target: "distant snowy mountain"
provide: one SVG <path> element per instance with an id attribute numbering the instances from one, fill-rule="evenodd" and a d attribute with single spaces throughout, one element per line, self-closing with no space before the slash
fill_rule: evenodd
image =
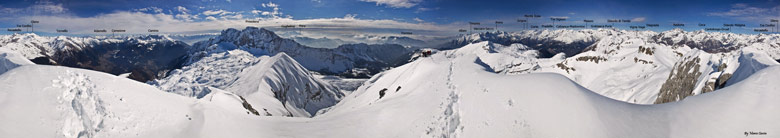
<path id="1" fill-rule="evenodd" d="M 218 33 L 204 33 L 200 34 L 163 34 L 163 35 L 175 40 L 181 41 L 191 45 L 195 43 L 200 41 L 204 41 L 217 36 L 220 34 Z"/>
<path id="2" fill-rule="evenodd" d="M 303 37 L 299 36 L 290 38 L 301 44 L 312 47 L 321 48 L 336 48 L 341 45 L 348 44 L 357 44 L 361 43 L 372 44 L 395 44 L 402 45 L 406 47 L 419 48 L 424 48 L 432 46 L 431 42 L 426 41 L 413 38 L 405 36 L 381 35 L 358 34 L 356 35 L 346 35 L 334 37 L 323 37 L 319 38 Z M 432 40 L 432 42 L 437 42 L 440 40 Z"/>
<path id="3" fill-rule="evenodd" d="M 352 35 L 351 38 L 357 41 L 362 43 L 377 44 L 397 44 L 410 47 L 424 47 L 428 45 L 427 42 L 413 38 L 405 36 L 394 36 L 390 35 L 386 36 L 376 35 L 358 34 L 360 35 Z"/>
<path id="4" fill-rule="evenodd" d="M 612 35 L 616 35 L 626 33 L 626 31 L 622 31 L 609 29 L 587 30 L 570 30 L 566 29 L 554 30 L 548 30 L 530 30 L 518 32 L 492 32 L 476 33 L 462 36 L 448 43 L 443 44 L 439 49 L 454 49 L 473 43 L 488 41 L 504 45 L 509 45 L 519 43 L 539 51 L 540 57 L 551 57 L 559 53 L 564 53 L 568 56 L 573 56 L 583 51 L 587 47 L 595 43 L 603 37 Z"/>
<path id="5" fill-rule="evenodd" d="M 24 65 L 0 75 L 0 121 L 0 135 L 7 137 L 295 137 L 582 137 L 588 138 L 617 137 L 744 137 L 746 132 L 766 132 L 772 137 L 774 130 L 780 130 L 780 105 L 780 93 L 776 92 L 780 86 L 780 67 L 769 66 L 727 87 L 675 102 L 657 105 L 638 105 L 610 99 L 593 92 L 558 73 L 541 73 L 510 75 L 493 73 L 488 65 L 493 60 L 476 50 L 498 46 L 486 42 L 468 45 L 458 50 L 440 51 L 429 57 L 422 57 L 410 63 L 375 75 L 354 92 L 334 106 L 312 118 L 289 118 L 256 116 L 257 112 L 263 113 L 249 98 L 217 89 L 198 100 L 164 92 L 142 83 L 100 72 L 56 66 Z M 497 52 L 524 49 L 520 44 L 506 48 L 492 48 Z M 532 52 L 513 56 L 531 56 Z"/>
<path id="6" fill-rule="evenodd" d="M 96 70 L 111 73 L 117 75 L 119 74 L 130 73 L 130 78 L 140 81 L 146 81 L 164 76 L 167 71 L 180 67 L 187 50 L 189 46 L 183 42 L 174 40 L 166 36 L 154 35 L 117 38 L 85 37 L 70 37 L 64 36 L 52 37 L 38 36 L 34 34 L 14 34 L 0 36 L 0 47 L 9 49 L 18 52 L 28 59 L 39 64 L 51 64 Z"/>
<path id="7" fill-rule="evenodd" d="M 220 36 L 209 40 L 196 43 L 189 52 L 189 63 L 194 62 L 212 53 L 215 53 L 238 49 L 246 51 L 254 55 L 273 55 L 283 52 L 293 58 L 309 70 L 316 71 L 327 74 L 340 74 L 352 77 L 363 77 L 380 72 L 389 67 L 393 67 L 407 62 L 410 54 L 412 50 L 400 45 L 386 44 L 377 45 L 363 44 L 355 44 L 343 45 L 333 49 L 308 47 L 300 44 L 290 39 L 285 39 L 278 36 L 274 33 L 265 29 L 252 27 L 248 27 L 243 30 L 231 29 L 223 30 Z"/>
<path id="8" fill-rule="evenodd" d="M 304 45 L 317 48 L 336 48 L 341 45 L 346 44 L 355 43 L 357 42 L 347 41 L 335 38 L 329 38 L 325 37 L 321 38 L 301 37 L 293 37 L 292 39 L 297 42 L 303 45 Z"/>
<path id="9" fill-rule="evenodd" d="M 280 53 L 272 57 L 264 56 L 258 57 L 241 50 L 234 50 L 221 53 L 215 53 L 183 68 L 179 70 L 172 71 L 168 77 L 150 83 L 165 91 L 191 97 L 201 98 L 213 92 L 214 89 L 219 89 L 242 97 L 256 109 L 265 113 L 261 115 L 308 117 L 315 115 L 321 109 L 329 107 L 340 101 L 344 94 L 335 87 L 314 77 L 303 67 L 285 53 Z"/>

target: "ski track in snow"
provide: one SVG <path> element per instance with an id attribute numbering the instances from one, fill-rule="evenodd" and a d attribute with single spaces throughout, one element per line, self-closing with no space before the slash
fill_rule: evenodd
<path id="1" fill-rule="evenodd" d="M 437 138 L 454 138 L 458 137 L 459 132 L 464 129 L 462 124 L 460 110 L 458 105 L 460 96 L 457 90 L 457 86 L 453 83 L 455 75 L 454 77 L 455 62 L 451 60 L 449 67 L 446 85 L 449 93 L 446 98 L 440 105 L 445 105 L 441 116 L 437 117 L 437 122 L 434 122 L 427 132 L 429 136 Z M 436 129 L 440 129 L 437 131 Z"/>
<path id="2" fill-rule="evenodd" d="M 58 76 L 58 80 L 54 80 L 54 87 L 61 88 L 65 88 L 61 95 L 58 99 L 60 104 L 58 108 L 60 110 L 67 110 L 67 114 L 63 114 L 65 119 L 65 123 L 61 129 L 61 133 L 66 137 L 93 137 L 95 133 L 100 131 L 104 128 L 103 121 L 104 117 L 108 116 L 102 100 L 95 91 L 96 87 L 86 75 L 69 71 L 67 71 L 67 76 Z"/>

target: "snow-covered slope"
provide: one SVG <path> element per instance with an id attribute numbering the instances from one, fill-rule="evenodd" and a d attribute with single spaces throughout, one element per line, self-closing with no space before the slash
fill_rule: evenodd
<path id="1" fill-rule="evenodd" d="M 599 29 L 600 30 L 581 30 L 527 31 L 511 33 L 502 32 L 482 33 L 461 38 L 467 43 L 482 42 L 482 48 L 472 49 L 492 71 L 504 74 L 520 74 L 536 72 L 552 72 L 562 74 L 591 90 L 615 99 L 628 102 L 647 104 L 677 101 L 689 96 L 716 90 L 737 82 L 754 72 L 768 66 L 778 64 L 775 57 L 780 54 L 780 35 L 742 35 L 726 33 L 712 33 L 700 31 L 690 32 L 675 30 L 658 33 L 647 31 L 623 31 Z M 570 47 L 575 51 L 580 50 L 574 55 L 564 52 L 568 58 L 559 53 L 549 58 L 541 58 L 545 50 Z M 534 46 L 526 46 L 530 40 L 543 40 L 548 42 Z M 588 47 L 578 48 L 576 43 L 590 43 Z M 512 44 L 507 46 L 499 43 L 507 43 Z M 536 55 L 527 53 L 541 53 Z"/>
<path id="2" fill-rule="evenodd" d="M 332 106 L 345 95 L 335 87 L 314 77 L 303 67 L 283 52 L 271 57 L 265 56 L 257 57 L 243 50 L 234 50 L 225 52 L 212 54 L 178 70 L 172 71 L 168 77 L 150 83 L 162 89 L 162 90 L 190 97 L 202 98 L 211 92 L 215 88 L 227 91 L 243 97 L 257 109 L 266 111 L 264 115 L 309 117 L 315 115 L 318 110 Z"/>
<path id="3" fill-rule="evenodd" d="M 6 137 L 167 137 L 184 134 L 183 130 L 194 123 L 189 118 L 200 120 L 204 116 L 196 114 L 198 105 L 195 100 L 161 92 L 153 87 L 127 79 L 99 72 L 63 67 L 37 65 L 21 66 L 0 76 L 0 86 L 2 90 L 0 98 L 0 109 L 1 113 L 0 135 Z"/>
<path id="4" fill-rule="evenodd" d="M 772 85 L 780 82 L 780 66 L 770 66 L 728 87 L 677 102 L 655 105 L 637 105 L 610 99 L 590 91 L 565 77 L 554 73 L 539 73 L 515 75 L 498 74 L 488 71 L 482 58 L 467 48 L 485 46 L 474 44 L 462 50 L 443 51 L 376 75 L 357 90 L 326 112 L 312 118 L 293 118 L 257 116 L 249 114 L 251 110 L 244 108 L 242 97 L 218 89 L 201 99 L 187 98 L 163 92 L 141 83 L 99 72 L 61 67 L 31 65 L 19 67 L 0 76 L 0 122 L 0 135 L 6 137 L 74 137 L 78 136 L 111 137 L 393 137 L 581 137 L 585 138 L 618 137 L 744 137 L 746 132 L 766 132 L 768 137 L 775 136 L 774 132 L 780 129 L 780 107 L 776 106 L 780 100 L 779 85 Z M 388 89 L 380 100 L 378 92 L 384 89 Z"/>
<path id="5" fill-rule="evenodd" d="M 20 54 L 15 51 L 13 51 L 9 49 L 4 48 L 0 48 L 0 74 L 2 74 L 14 68 L 24 65 L 29 65 L 34 64 L 34 63 L 25 58 Z"/>
<path id="6" fill-rule="evenodd" d="M 776 66 L 760 71 L 750 78 L 729 87 L 678 102 L 658 105 L 637 105 L 613 100 L 592 92 L 560 75 L 547 73 L 536 73 L 520 75 L 505 75 L 490 73 L 481 61 L 483 57 L 472 54 L 474 48 L 467 46 L 456 51 L 445 51 L 430 58 L 424 58 L 411 63 L 377 75 L 318 119 L 364 118 L 362 115 L 369 114 L 378 115 L 365 120 L 374 124 L 361 125 L 354 128 L 375 128 L 382 131 L 370 131 L 365 134 L 348 135 L 347 137 L 361 137 L 379 135 L 386 137 L 740 137 L 747 131 L 771 132 L 780 126 L 776 117 L 780 112 L 772 111 L 778 108 L 770 104 L 774 98 L 780 98 L 780 93 L 775 92 L 778 86 L 764 86 L 779 81 L 773 77 L 779 76 L 780 67 Z M 378 93 L 384 89 L 389 89 L 381 100 Z M 474 44 L 469 46 L 481 47 L 485 45 Z M 361 115 L 354 115 L 358 111 Z"/>
<path id="7" fill-rule="evenodd" d="M 243 30 L 231 29 L 223 30 L 220 36 L 214 38 L 209 40 L 196 43 L 190 51 L 189 62 L 194 62 L 213 53 L 217 53 L 237 49 L 246 51 L 257 56 L 264 55 L 274 55 L 278 53 L 284 52 L 310 70 L 328 74 L 351 74 L 358 70 L 368 70 L 369 75 L 382 71 L 388 67 L 391 67 L 406 63 L 409 57 L 410 50 L 403 46 L 394 44 L 357 44 L 343 45 L 333 49 L 308 47 L 300 44 L 290 39 L 285 39 L 278 36 L 275 33 L 262 28 L 248 27 Z"/>

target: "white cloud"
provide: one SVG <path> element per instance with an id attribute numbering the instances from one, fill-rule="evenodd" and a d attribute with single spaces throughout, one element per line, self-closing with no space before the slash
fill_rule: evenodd
<path id="1" fill-rule="evenodd" d="M 420 7 L 416 9 L 415 12 L 415 13 L 419 13 L 429 11 L 441 9 L 437 7 L 435 8 L 430 8 Z"/>
<path id="2" fill-rule="evenodd" d="M 228 15 L 222 16 L 219 18 L 224 19 L 239 20 L 244 18 L 242 14 L 234 14 L 232 15 Z"/>
<path id="3" fill-rule="evenodd" d="M 156 7 L 152 6 L 154 7 L 148 7 L 139 9 L 135 9 L 132 11 L 145 12 L 160 13 L 164 12 L 163 11 L 163 9 Z"/>
<path id="4" fill-rule="evenodd" d="M 124 34 L 146 34 L 148 29 L 158 29 L 162 33 L 213 33 L 229 28 L 244 28 L 248 26 L 254 26 L 268 28 L 272 30 L 279 29 L 281 25 L 306 25 L 311 32 L 316 32 L 325 36 L 364 34 L 378 35 L 385 34 L 397 35 L 396 31 L 402 30 L 414 32 L 421 35 L 427 33 L 432 35 L 425 37 L 440 35 L 434 32 L 452 32 L 454 27 L 450 25 L 438 25 L 431 23 L 425 23 L 420 20 L 407 22 L 398 20 L 384 19 L 361 19 L 355 14 L 347 14 L 343 17 L 337 18 L 325 18 L 296 20 L 287 15 L 280 14 L 280 5 L 273 3 L 266 3 L 262 5 L 264 9 L 242 12 L 235 12 L 223 10 L 211 10 L 207 13 L 192 11 L 180 5 L 166 12 L 157 12 L 156 8 L 149 8 L 145 10 L 153 12 L 141 12 L 132 10 L 126 11 L 118 11 L 87 17 L 83 17 L 71 15 L 47 15 L 43 14 L 31 15 L 21 15 L 11 18 L 0 17 L 0 22 L 15 22 L 15 19 L 24 18 L 31 18 L 40 19 L 40 24 L 36 26 L 36 30 L 49 33 L 56 33 L 56 29 L 69 29 L 69 34 L 78 35 L 106 35 L 104 34 L 91 32 L 95 29 L 123 29 L 128 31 Z M 0 12 L 25 12 L 26 7 L 17 9 L 0 7 Z M 259 19 L 259 23 L 245 23 L 249 19 Z M 58 10 L 54 9 L 49 11 L 61 11 L 68 14 L 68 9 Z M 268 17 L 247 16 L 252 14 L 259 15 L 268 15 Z"/>
<path id="5" fill-rule="evenodd" d="M 176 10 L 181 13 L 186 13 L 190 11 L 186 8 L 182 6 L 178 6 L 174 8 L 176 9 Z"/>
<path id="6" fill-rule="evenodd" d="M 191 21 L 199 19 L 197 15 L 192 15 L 184 13 L 180 14 L 176 14 L 174 17 L 178 18 L 176 19 L 181 19 L 185 21 Z"/>
<path id="7" fill-rule="evenodd" d="M 249 12 L 252 13 L 256 15 L 260 15 L 265 11 L 257 10 L 253 10 Z"/>
<path id="8" fill-rule="evenodd" d="M 91 30 L 98 29 L 123 29 L 127 30 L 127 34 L 144 34 L 149 29 L 159 29 L 161 33 L 217 32 L 229 28 L 243 28 L 247 26 L 254 26 L 270 28 L 278 28 L 282 25 L 295 24 L 307 25 L 307 28 L 315 28 L 325 33 L 348 34 L 353 34 L 357 32 L 367 34 L 375 34 L 379 32 L 371 30 L 412 30 L 415 32 L 448 32 L 452 29 L 445 25 L 436 25 L 428 23 L 414 23 L 383 19 L 382 20 L 362 19 L 357 18 L 355 14 L 348 14 L 340 18 L 326 18 L 298 20 L 290 18 L 261 18 L 260 23 L 245 23 L 246 18 L 239 14 L 224 16 L 204 16 L 204 20 L 194 21 L 182 18 L 183 14 L 149 13 L 126 11 L 113 12 L 115 13 L 102 14 L 91 17 L 65 16 L 36 16 L 37 19 L 42 19 L 40 24 L 42 32 L 55 33 L 55 29 L 69 29 L 71 34 L 96 34 Z M 66 21 L 69 24 L 61 24 Z"/>
<path id="9" fill-rule="evenodd" d="M 748 5 L 743 3 L 736 3 L 738 4 L 733 4 L 732 7 L 735 8 L 743 8 L 748 7 Z"/>
<path id="10" fill-rule="evenodd" d="M 193 15 L 189 13 L 191 11 L 185 7 L 181 6 L 178 6 L 173 8 L 179 13 L 174 15 L 175 18 L 180 19 L 186 21 L 193 21 L 199 19 L 197 15 Z"/>
<path id="11" fill-rule="evenodd" d="M 63 13 L 67 11 L 67 9 L 63 7 L 62 8 L 62 4 L 54 4 L 49 3 L 45 4 L 37 4 L 34 6 L 32 7 L 36 10 L 38 10 L 49 13 Z"/>
<path id="12" fill-rule="evenodd" d="M 266 8 L 271 8 L 271 11 L 265 11 L 257 12 L 253 11 L 252 13 L 256 13 L 255 14 L 259 13 L 262 15 L 272 18 L 292 18 L 292 16 L 288 15 L 285 16 L 281 11 L 281 9 L 278 4 L 276 4 L 272 2 L 267 2 L 269 3 L 261 3 L 261 7 Z"/>
<path id="13" fill-rule="evenodd" d="M 717 16 L 721 17 L 732 18 L 745 21 L 760 22 L 760 23 L 769 22 L 770 19 L 776 19 L 780 18 L 780 6 L 776 6 L 769 8 L 763 8 L 755 7 L 744 4 L 739 3 L 732 5 L 732 8 L 727 11 L 719 12 L 711 12 L 706 14 L 709 16 Z"/>
<path id="14" fill-rule="evenodd" d="M 269 3 L 262 3 L 261 6 L 267 8 L 277 8 L 280 6 L 272 2 L 267 2 Z"/>
<path id="15" fill-rule="evenodd" d="M 410 8 L 422 2 L 422 0 L 362 0 L 360 1 L 369 2 L 375 2 L 377 6 L 378 5 L 386 5 L 390 7 L 397 8 Z"/>
<path id="16" fill-rule="evenodd" d="M 419 18 L 413 18 L 414 21 L 420 22 L 424 22 L 425 21 Z"/>
<path id="17" fill-rule="evenodd" d="M 345 19 L 356 19 L 354 18 L 358 15 L 356 14 L 347 14 L 342 18 Z"/>
<path id="18" fill-rule="evenodd" d="M 235 12 L 231 12 L 224 10 L 218 9 L 220 10 L 209 10 L 202 12 L 202 14 L 207 16 L 220 15 L 220 16 L 222 15 L 231 14 L 235 14 Z"/>
<path id="19" fill-rule="evenodd" d="M 64 14 L 66 14 L 70 11 L 68 9 L 63 7 L 62 4 L 55 4 L 51 2 L 42 1 L 38 1 L 40 2 L 37 2 L 33 5 L 29 7 L 23 8 L 5 8 L 1 6 L 0 7 L 0 14 L 10 15 L 13 14 L 21 14 L 42 15 Z"/>
<path id="20" fill-rule="evenodd" d="M 429 11 L 432 9 L 428 8 L 420 7 L 416 9 L 418 10 L 414 11 L 417 13 L 422 12 Z"/>
<path id="21" fill-rule="evenodd" d="M 6 8 L 0 7 L 0 14 L 8 14 L 6 15 L 11 14 L 18 13 L 24 10 L 25 9 L 11 8 Z"/>
<path id="22" fill-rule="evenodd" d="M 647 19 L 644 17 L 639 17 L 631 19 L 632 22 L 643 22 Z"/>

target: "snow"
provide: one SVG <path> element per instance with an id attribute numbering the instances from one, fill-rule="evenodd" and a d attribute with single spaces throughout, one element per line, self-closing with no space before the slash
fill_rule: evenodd
<path id="1" fill-rule="evenodd" d="M 375 73 L 381 71 L 386 67 L 390 67 L 404 62 L 407 55 L 410 51 L 404 46 L 392 44 L 346 44 L 333 49 L 308 47 L 300 44 L 292 39 L 284 39 L 272 32 L 263 28 L 249 27 L 241 30 L 231 28 L 222 31 L 220 35 L 214 38 L 208 40 L 195 43 L 190 51 L 189 63 L 195 62 L 201 58 L 216 53 L 238 49 L 246 51 L 256 56 L 269 55 L 275 55 L 279 53 L 285 53 L 310 70 L 331 74 L 338 74 L 347 72 L 353 69 L 368 68 Z"/>
<path id="2" fill-rule="evenodd" d="M 0 76 L 0 86 L 3 90 L 0 99 L 0 109 L 3 113 L 0 118 L 4 123 L 0 124 L 0 135 L 11 137 L 150 137 L 169 137 L 175 134 L 181 134 L 181 128 L 190 124 L 185 116 L 194 114 L 191 106 L 196 105 L 194 100 L 184 98 L 176 95 L 163 93 L 155 88 L 132 80 L 94 71 L 62 67 L 35 65 L 27 65 L 15 69 Z"/>
<path id="3" fill-rule="evenodd" d="M 335 87 L 315 78 L 303 67 L 290 57 L 283 53 L 281 53 L 262 61 L 256 65 L 245 69 L 241 72 L 233 75 L 242 76 L 250 76 L 248 77 L 240 77 L 233 82 L 230 86 L 225 87 L 225 90 L 244 96 L 252 102 L 251 100 L 260 101 L 266 101 L 267 97 L 276 97 L 293 116 L 303 116 L 307 117 L 312 116 L 321 109 L 331 106 L 339 101 L 345 95 Z"/>
<path id="4" fill-rule="evenodd" d="M 34 64 L 34 63 L 25 58 L 20 54 L 15 51 L 8 49 L 4 48 L 0 48 L 0 74 L 2 74 L 14 68 L 25 65 L 30 65 Z"/>
<path id="5" fill-rule="evenodd" d="M 117 37 L 111 38 L 95 36 L 96 37 L 82 37 L 60 36 L 41 36 L 31 33 L 25 33 L 23 34 L 0 35 L 0 46 L 18 52 L 28 59 L 33 59 L 39 57 L 47 57 L 45 56 L 53 57 L 57 52 L 68 51 L 78 51 L 82 49 L 109 44 L 126 43 L 143 44 L 156 43 L 173 43 L 176 41 L 166 35 L 147 35 L 139 36 Z"/>
<path id="6" fill-rule="evenodd" d="M 484 63 L 491 71 L 507 75 L 547 72 L 562 74 L 587 88 L 605 96 L 622 101 L 643 104 L 653 104 L 656 100 L 663 84 L 666 83 L 677 65 L 696 58 L 700 58 L 698 71 L 702 74 L 692 82 L 694 86 L 692 94 L 701 94 L 708 83 L 715 83 L 722 74 L 736 74 L 733 78 L 726 80 L 726 86 L 738 82 L 743 78 L 764 67 L 779 64 L 773 60 L 780 59 L 780 35 L 751 35 L 697 31 L 688 32 L 676 29 L 659 33 L 648 31 L 635 31 L 604 29 L 595 29 L 571 30 L 561 29 L 559 30 L 529 30 L 518 32 L 488 32 L 468 35 L 456 40 L 453 44 L 480 44 L 484 47 L 463 47 L 458 51 L 468 51 L 480 57 L 479 63 Z M 579 51 L 576 55 L 562 55 L 565 51 L 549 58 L 540 57 L 547 50 L 557 48 Z M 586 48 L 581 46 L 575 43 L 588 44 Z M 727 65 L 721 71 L 720 65 Z M 722 44 L 722 48 L 715 45 Z M 749 65 L 740 65 L 744 62 Z"/>
<path id="7" fill-rule="evenodd" d="M 321 109 L 331 106 L 339 101 L 345 95 L 338 88 L 316 78 L 303 67 L 284 53 L 280 53 L 272 57 L 264 56 L 257 57 L 243 50 L 232 50 L 227 52 L 215 53 L 183 68 L 172 71 L 168 77 L 150 83 L 165 91 L 190 97 L 201 98 L 210 93 L 214 88 L 224 90 L 246 98 L 249 103 L 259 110 L 264 110 L 272 115 L 281 116 L 310 117 L 314 115 Z"/>
<path id="8" fill-rule="evenodd" d="M 739 67 L 733 71 L 733 76 L 728 80 L 738 82 L 747 78 L 757 72 L 763 69 L 773 65 L 780 65 L 780 64 L 773 60 L 767 54 L 763 52 L 749 47 L 744 49 L 739 53 L 740 55 L 738 59 L 736 59 Z M 727 83 L 726 86 L 732 85 L 734 83 Z"/>
<path id="9" fill-rule="evenodd" d="M 369 79 L 365 78 L 346 78 L 338 76 L 332 75 L 317 75 L 315 74 L 314 76 L 319 79 L 325 81 L 329 84 L 333 85 L 337 87 L 341 90 L 348 94 L 349 93 L 355 90 L 359 87 L 366 81 Z"/>
<path id="10" fill-rule="evenodd" d="M 774 74 L 770 76 L 754 76 L 755 80 L 745 80 L 739 83 L 740 87 L 729 87 L 713 92 L 692 97 L 680 102 L 657 105 L 636 105 L 610 99 L 590 91 L 561 75 L 548 73 L 538 73 L 519 75 L 503 75 L 486 72 L 483 66 L 474 63 L 479 57 L 457 50 L 435 55 L 431 58 L 425 58 L 378 75 L 345 99 L 319 118 L 361 118 L 353 112 L 376 112 L 380 119 L 374 120 L 374 126 L 381 126 L 381 136 L 394 137 L 571 137 L 736 137 L 747 131 L 772 131 L 780 126 L 775 124 L 778 120 L 774 116 L 780 113 L 772 110 L 778 108 L 767 103 L 778 96 L 774 91 L 778 86 L 758 86 L 776 81 L 773 77 L 780 68 L 776 66 L 762 71 L 756 75 Z M 391 92 L 380 99 L 376 93 L 385 88 L 390 88 Z M 400 83 L 394 81 L 397 77 L 407 80 Z M 392 91 L 398 86 L 404 86 L 399 92 Z M 742 103 L 755 103 L 746 108 Z M 487 43 L 478 43 L 473 45 L 480 47 Z M 359 137 L 362 135 L 348 135 L 345 137 Z M 757 79 L 765 82 L 754 83 Z"/>
<path id="11" fill-rule="evenodd" d="M 208 94 L 209 92 L 207 87 L 223 88 L 233 83 L 238 78 L 237 74 L 244 69 L 255 64 L 263 59 L 267 59 L 267 57 L 263 57 L 257 58 L 247 52 L 238 50 L 214 54 L 182 68 L 171 71 L 169 76 L 159 80 L 150 83 L 157 86 L 162 90 L 186 96 L 200 98 Z"/>
<path id="12" fill-rule="evenodd" d="M 109 74 L 86 70 L 63 67 L 32 65 L 20 66 L 0 76 L 0 123 L 0 135 L 11 137 L 72 137 L 76 136 L 113 137 L 745 137 L 744 132 L 756 131 L 765 132 L 771 137 L 779 130 L 780 100 L 779 86 L 780 66 L 769 66 L 728 87 L 676 102 L 656 105 L 639 105 L 611 99 L 589 90 L 559 73 L 537 73 L 509 75 L 490 72 L 481 55 L 473 50 L 489 47 L 489 43 L 476 43 L 458 50 L 440 51 L 430 57 L 420 58 L 408 64 L 377 74 L 334 106 L 312 118 L 295 118 L 272 116 L 258 116 L 250 114 L 240 105 L 243 92 L 207 87 L 211 92 L 199 100 L 161 91 L 152 86 Z M 266 70 L 280 64 L 268 64 L 251 70 Z M 283 55 L 271 57 L 278 61 L 291 60 Z M 386 95 L 380 99 L 378 93 L 381 89 L 388 89 Z M 239 76 L 265 73 L 252 71 Z M 291 69 L 296 66 L 286 66 L 277 70 Z M 263 80 L 247 78 L 246 82 Z"/>

